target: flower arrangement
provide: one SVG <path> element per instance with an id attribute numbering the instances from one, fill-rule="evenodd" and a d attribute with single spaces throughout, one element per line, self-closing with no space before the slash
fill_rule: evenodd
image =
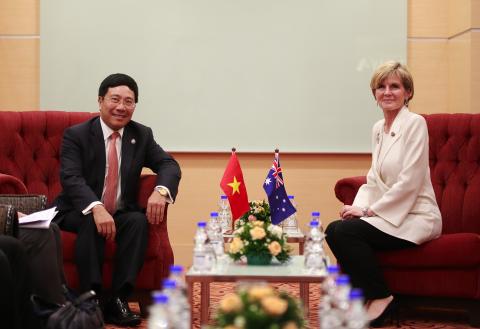
<path id="1" fill-rule="evenodd" d="M 247 263 L 251 265 L 264 265 L 269 264 L 274 256 L 281 264 L 289 260 L 291 248 L 286 241 L 286 237 L 281 227 L 271 224 L 270 219 L 270 209 L 268 204 L 264 201 L 254 201 L 250 203 L 250 211 L 237 221 L 233 239 L 230 244 L 229 251 L 229 256 L 235 260 L 240 260 L 244 255 L 247 259 Z"/>
<path id="2" fill-rule="evenodd" d="M 258 220 L 260 221 L 269 222 L 271 221 L 270 216 L 270 206 L 266 201 L 262 200 L 256 200 L 249 202 L 250 208 L 245 214 L 236 221 L 236 227 L 240 226 L 250 221 Z"/>
<path id="3" fill-rule="evenodd" d="M 298 329 L 303 327 L 305 323 L 302 309 L 298 301 L 285 292 L 279 292 L 265 284 L 254 284 L 247 288 L 241 289 L 234 293 L 227 294 L 220 302 L 219 308 L 215 320 L 216 324 L 215 328 L 232 329 L 237 329 L 241 328 L 248 329 L 266 328 L 277 329 Z"/>

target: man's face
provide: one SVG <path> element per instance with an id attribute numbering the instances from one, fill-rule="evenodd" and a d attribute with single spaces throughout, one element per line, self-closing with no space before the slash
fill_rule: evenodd
<path id="1" fill-rule="evenodd" d="M 109 88 L 105 96 L 99 96 L 98 101 L 100 109 L 100 116 L 107 126 L 116 131 L 126 126 L 131 120 L 136 105 L 134 92 L 126 86 L 118 86 Z"/>

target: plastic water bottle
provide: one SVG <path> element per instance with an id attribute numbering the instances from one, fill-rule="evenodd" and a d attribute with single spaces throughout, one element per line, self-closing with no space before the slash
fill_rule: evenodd
<path id="1" fill-rule="evenodd" d="M 320 304 L 319 317 L 320 329 L 344 329 L 345 317 L 346 312 L 349 306 L 349 296 L 350 288 L 348 276 L 344 275 L 339 275 L 336 279 L 335 284 L 335 288 L 330 300 L 326 301 L 322 300 Z"/>
<path id="2" fill-rule="evenodd" d="M 170 325 L 168 308 L 169 302 L 169 297 L 166 295 L 158 291 L 154 291 L 152 294 L 153 300 L 153 304 L 149 308 L 148 329 L 170 329 L 173 327 Z"/>
<path id="3" fill-rule="evenodd" d="M 319 305 L 319 318 L 320 328 L 324 329 L 339 328 L 340 322 L 338 318 L 337 312 L 333 306 L 333 297 L 336 287 L 336 279 L 339 274 L 339 267 L 336 265 L 332 265 L 327 267 L 327 275 L 322 285 L 322 296 Z"/>
<path id="4" fill-rule="evenodd" d="M 218 212 L 210 212 L 210 219 L 207 226 L 207 233 L 209 241 L 212 246 L 214 251 L 217 258 L 224 256 L 224 242 L 221 224 L 218 217 Z"/>
<path id="5" fill-rule="evenodd" d="M 326 273 L 326 255 L 322 245 L 324 237 L 324 234 L 320 231 L 319 226 L 319 221 L 313 220 L 310 223 L 310 228 L 307 239 L 305 251 L 304 266 L 307 272 L 313 274 L 321 275 Z"/>
<path id="6" fill-rule="evenodd" d="M 363 292 L 359 289 L 351 289 L 349 296 L 349 307 L 345 315 L 345 327 L 349 329 L 364 329 L 368 328 L 368 323 L 369 323 L 365 308 L 363 302 Z"/>
<path id="7" fill-rule="evenodd" d="M 349 278 L 347 275 L 339 275 L 336 280 L 336 288 L 333 295 L 333 304 L 335 308 L 340 309 L 343 315 L 349 309 L 349 300 L 350 288 L 351 290 Z"/>
<path id="8" fill-rule="evenodd" d="M 298 229 L 297 212 L 296 212 L 290 216 L 283 221 L 282 222 L 282 227 L 285 233 L 298 233 Z M 288 198 L 296 210 L 297 206 L 295 202 L 294 197 L 293 195 L 289 195 Z"/>
<path id="9" fill-rule="evenodd" d="M 195 272 L 209 272 L 212 268 L 212 263 L 210 254 L 207 245 L 206 222 L 201 221 L 197 223 L 197 229 L 194 238 L 193 262 L 192 267 Z"/>
<path id="10" fill-rule="evenodd" d="M 222 229 L 222 233 L 224 233 L 228 232 L 232 230 L 232 218 L 229 204 L 228 199 L 226 195 L 221 195 L 220 201 L 219 204 L 219 218 L 221 225 Z"/>
<path id="11" fill-rule="evenodd" d="M 183 266 L 179 265 L 171 265 L 169 269 L 170 269 L 170 274 L 168 278 L 169 279 L 175 281 L 177 287 L 181 292 L 184 296 L 187 296 L 187 290 L 184 278 L 183 277 Z"/>
<path id="12" fill-rule="evenodd" d="M 168 312 L 169 310 L 170 321 L 171 327 L 175 329 L 186 329 L 190 328 L 190 307 L 187 298 L 181 291 L 177 285 L 175 280 L 167 279 L 163 281 L 163 288 L 162 293 L 169 297 Z"/>
<path id="13" fill-rule="evenodd" d="M 328 296 L 331 298 L 336 288 L 336 280 L 339 274 L 340 270 L 338 266 L 339 265 L 331 265 L 327 267 L 327 276 L 322 284 L 322 296 Z"/>

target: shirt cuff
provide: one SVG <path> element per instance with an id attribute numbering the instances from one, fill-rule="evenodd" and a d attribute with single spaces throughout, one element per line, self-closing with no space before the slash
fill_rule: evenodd
<path id="1" fill-rule="evenodd" d="M 91 213 L 94 206 L 98 205 L 102 205 L 104 204 L 99 201 L 95 201 L 93 202 L 86 207 L 82 212 L 84 215 L 87 215 Z"/>
<path id="2" fill-rule="evenodd" d="M 167 187 L 160 185 L 156 186 L 155 185 L 155 189 L 160 188 L 162 188 L 166 190 L 168 195 L 168 198 L 167 196 L 166 200 L 169 204 L 173 204 L 174 202 L 169 189 Z"/>

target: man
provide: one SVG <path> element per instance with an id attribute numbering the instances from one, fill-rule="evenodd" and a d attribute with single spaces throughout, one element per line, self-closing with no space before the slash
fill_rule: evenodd
<path id="1" fill-rule="evenodd" d="M 60 154 L 61 166 L 60 173 L 63 190 L 55 202 L 60 212 L 55 219 L 63 230 L 77 233 L 75 256 L 82 290 L 94 290 L 99 294 L 101 290 L 105 240 L 115 241 L 117 246 L 112 281 L 112 295 L 104 306 L 105 321 L 122 326 L 132 326 L 140 324 L 140 317 L 130 311 L 126 300 L 133 290 L 137 275 L 143 264 L 147 243 L 148 223 L 159 224 L 163 219 L 166 204 L 173 202 L 176 196 L 181 174 L 178 163 L 155 142 L 151 129 L 131 120 L 138 100 L 138 87 L 133 78 L 124 74 L 111 74 L 99 86 L 98 100 L 100 116 L 65 130 Z M 143 167 L 148 167 L 158 174 L 156 187 L 149 197 L 146 212 L 142 212 L 136 201 L 140 175 Z"/>

